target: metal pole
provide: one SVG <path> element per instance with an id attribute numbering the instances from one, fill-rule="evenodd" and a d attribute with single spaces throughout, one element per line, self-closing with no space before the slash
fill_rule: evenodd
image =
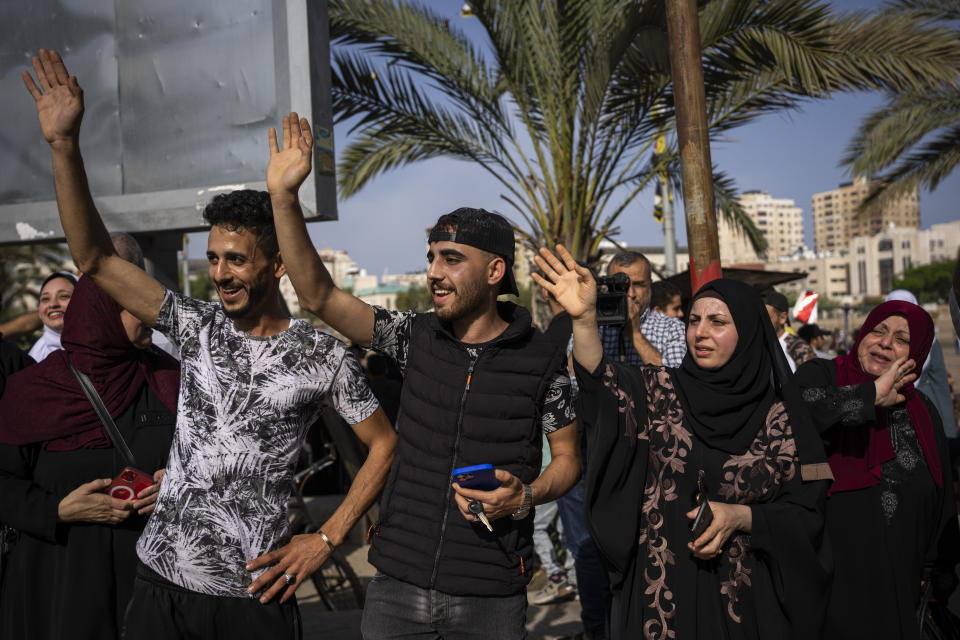
<path id="1" fill-rule="evenodd" d="M 667 181 L 663 180 L 660 185 L 661 193 L 661 203 L 663 218 L 664 246 L 664 271 L 667 276 L 677 274 L 676 239 L 676 234 L 674 220 L 674 213 L 672 203 L 670 196 L 670 189 Z"/>
<path id="2" fill-rule="evenodd" d="M 692 291 L 696 292 L 703 284 L 722 276 L 719 252 L 709 141 L 705 104 L 698 19 L 696 0 L 666 0 L 666 13 L 679 149 L 682 172 L 682 185 L 688 240 Z"/>

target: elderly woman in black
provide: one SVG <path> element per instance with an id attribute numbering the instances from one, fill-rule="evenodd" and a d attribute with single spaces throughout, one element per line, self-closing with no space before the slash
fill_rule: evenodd
<path id="1" fill-rule="evenodd" d="M 179 382 L 179 363 L 150 345 L 151 331 L 98 288 L 89 277 L 80 279 L 66 314 L 62 338 L 63 349 L 54 352 L 43 361 L 9 377 L 0 407 L 0 520 L 19 530 L 19 539 L 11 553 L 0 600 L 0 637 L 39 640 L 109 640 L 120 637 L 120 626 L 132 589 L 136 564 L 135 545 L 156 497 L 157 483 L 142 491 L 137 499 L 125 502 L 102 492 L 127 463 L 112 444 L 90 401 L 86 398 L 68 363 L 87 374 L 136 458 L 137 466 L 149 473 L 164 467 L 172 438 Z"/>
<path id="2" fill-rule="evenodd" d="M 924 588 L 944 605 L 957 582 L 954 571 L 960 557 L 960 538 L 950 472 L 949 453 L 940 417 L 931 401 L 913 388 L 913 382 L 934 341 L 934 321 L 920 306 L 904 301 L 890 301 L 877 306 L 867 317 L 848 356 L 810 361 L 797 370 L 797 381 L 823 435 L 835 481 L 831 487 L 826 510 L 827 527 L 836 560 L 825 637 L 848 640 L 919 638 L 917 614 Z"/>
<path id="3" fill-rule="evenodd" d="M 546 277 L 534 276 L 573 317 L 575 370 L 581 390 L 578 414 L 587 431 L 586 515 L 591 533 L 607 565 L 612 591 L 611 638 L 727 638 L 738 639 L 819 637 L 829 580 L 829 561 L 822 547 L 822 511 L 829 475 L 821 444 L 796 391 L 785 383 L 789 372 L 758 293 L 743 283 L 719 279 L 704 286 L 695 296 L 689 315 L 687 334 L 688 352 L 680 368 L 622 366 L 604 359 L 595 317 L 597 286 L 590 272 L 576 264 L 564 247 L 557 247 L 559 257 L 542 248 L 536 261 Z M 690 530 L 704 501 L 714 515 L 711 523 L 696 536 Z"/>

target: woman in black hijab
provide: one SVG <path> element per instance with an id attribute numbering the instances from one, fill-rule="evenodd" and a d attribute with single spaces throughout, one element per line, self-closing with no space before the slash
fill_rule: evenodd
<path id="1" fill-rule="evenodd" d="M 559 258 L 544 248 L 536 261 L 546 277 L 534 276 L 566 309 L 573 320 L 575 370 L 581 393 L 577 412 L 587 432 L 586 516 L 588 525 L 607 566 L 613 594 L 611 638 L 735 638 L 819 638 L 828 591 L 830 562 L 823 540 L 823 508 L 829 475 L 822 446 L 796 390 L 788 384 L 789 370 L 758 294 L 746 284 L 727 280 L 712 281 L 696 293 L 688 319 L 687 354 L 678 370 L 654 366 L 628 367 L 604 359 L 595 318 L 596 284 L 589 271 L 576 265 L 567 251 L 558 246 Z M 698 513 L 698 492 L 707 499 L 714 520 L 697 536 L 690 527 Z"/>

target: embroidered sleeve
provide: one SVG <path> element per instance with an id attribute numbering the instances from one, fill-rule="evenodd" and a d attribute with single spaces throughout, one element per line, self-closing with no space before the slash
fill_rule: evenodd
<path id="1" fill-rule="evenodd" d="M 850 426 L 872 422 L 875 418 L 874 404 L 875 388 L 871 382 L 863 384 L 841 387 L 829 386 L 804 388 L 801 393 L 803 399 L 811 408 L 811 415 L 821 432 L 833 426 Z"/>

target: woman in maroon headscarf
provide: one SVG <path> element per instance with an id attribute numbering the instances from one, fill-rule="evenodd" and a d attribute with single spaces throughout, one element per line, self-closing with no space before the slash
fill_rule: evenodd
<path id="1" fill-rule="evenodd" d="M 127 463 L 113 446 L 90 401 L 85 396 L 67 361 L 88 375 L 134 455 L 140 469 L 152 473 L 165 467 L 174 427 L 180 367 L 176 361 L 150 345 L 151 331 L 122 309 L 87 277 L 79 280 L 65 317 L 62 347 L 40 363 L 10 377 L 0 403 L 0 521 L 19 529 L 19 539 L 10 555 L 0 602 L 0 638 L 103 640 L 117 638 L 133 583 L 136 563 L 135 544 L 155 501 L 160 477 L 135 500 L 123 502 L 102 491 Z"/>
<path id="2" fill-rule="evenodd" d="M 913 388 L 919 366 L 926 358 L 934 338 L 933 320 L 919 305 L 894 300 L 877 306 L 867 317 L 849 354 L 830 360 L 817 359 L 804 364 L 795 375 L 824 439 L 834 480 L 827 503 L 826 521 L 836 563 L 825 638 L 917 638 L 920 632 L 916 614 L 924 585 L 930 584 L 933 596 L 944 603 L 956 585 L 954 568 L 960 558 L 960 540 L 947 445 L 940 417 L 931 401 Z"/>

